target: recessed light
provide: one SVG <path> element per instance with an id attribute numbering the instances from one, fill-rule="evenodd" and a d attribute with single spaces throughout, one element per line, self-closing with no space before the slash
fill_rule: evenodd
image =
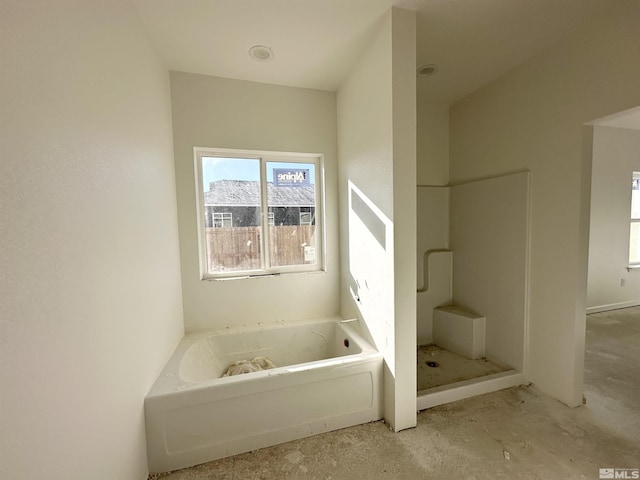
<path id="1" fill-rule="evenodd" d="M 434 64 L 426 64 L 417 68 L 417 76 L 420 77 L 425 77 L 430 76 L 434 74 L 438 71 L 438 67 Z"/>
<path id="2" fill-rule="evenodd" d="M 273 59 L 274 55 L 273 51 L 270 47 L 263 45 L 253 45 L 249 50 L 249 56 L 255 60 L 263 62 L 269 61 Z"/>

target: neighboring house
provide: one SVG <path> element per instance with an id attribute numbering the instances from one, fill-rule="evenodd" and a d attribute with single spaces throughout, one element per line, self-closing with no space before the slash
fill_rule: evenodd
<path id="1" fill-rule="evenodd" d="M 209 183 L 209 191 L 204 192 L 205 217 L 206 227 L 247 227 L 260 225 L 260 181 L 232 180 L 219 180 Z M 287 225 L 315 225 L 315 185 L 303 186 L 274 186 L 272 182 L 267 182 L 268 220 L 270 225 L 278 226 Z"/>

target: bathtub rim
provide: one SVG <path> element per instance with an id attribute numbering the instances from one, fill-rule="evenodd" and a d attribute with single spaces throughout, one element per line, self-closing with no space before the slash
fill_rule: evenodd
<path id="1" fill-rule="evenodd" d="M 363 363 L 375 358 L 382 358 L 383 354 L 376 349 L 366 338 L 363 332 L 358 319 L 344 319 L 338 316 L 292 321 L 279 321 L 274 323 L 236 326 L 228 326 L 219 329 L 185 334 L 179 341 L 144 399 L 174 395 L 183 392 L 191 392 L 196 390 L 220 387 L 242 382 L 258 381 L 268 377 L 293 374 L 325 367 L 338 367 Z M 319 323 L 335 323 L 337 328 L 342 328 L 357 345 L 362 350 L 358 353 L 301 363 L 240 375 L 225 377 L 219 377 L 196 382 L 185 380 L 180 377 L 180 364 L 183 357 L 194 344 L 201 339 L 206 337 L 259 332 L 285 328 L 317 324 Z"/>

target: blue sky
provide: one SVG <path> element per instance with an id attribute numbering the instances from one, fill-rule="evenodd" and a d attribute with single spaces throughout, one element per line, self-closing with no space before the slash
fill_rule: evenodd
<path id="1" fill-rule="evenodd" d="M 209 182 L 226 179 L 258 181 L 260 174 L 260 165 L 259 160 L 255 159 L 229 158 L 213 157 L 202 157 L 203 188 L 205 192 L 209 190 Z M 310 171 L 310 183 L 315 185 L 315 165 L 303 163 L 267 162 L 267 182 L 273 182 L 273 168 L 308 168 Z"/>

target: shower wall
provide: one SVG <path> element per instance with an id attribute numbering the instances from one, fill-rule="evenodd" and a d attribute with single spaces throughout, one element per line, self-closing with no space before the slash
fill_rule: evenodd
<path id="1" fill-rule="evenodd" d="M 486 317 L 486 355 L 489 359 L 521 371 L 524 367 L 525 330 L 527 311 L 529 242 L 529 171 L 454 186 L 451 190 L 451 245 L 453 252 L 453 291 L 454 303 Z"/>
<path id="2" fill-rule="evenodd" d="M 450 187 L 417 187 L 417 209 L 418 213 L 417 232 L 417 283 L 418 287 L 417 302 L 417 335 L 418 345 L 425 345 L 433 342 L 432 335 L 432 327 L 433 309 L 438 306 L 447 304 L 451 302 L 451 265 L 446 255 L 440 255 L 440 251 L 449 249 L 449 207 Z M 431 281 L 428 280 L 431 273 Z"/>
<path id="3" fill-rule="evenodd" d="M 432 343 L 433 308 L 452 303 L 486 317 L 486 356 L 497 363 L 522 371 L 524 366 L 528 281 L 529 233 L 529 172 L 514 174 L 447 187 L 418 187 L 418 265 L 417 332 L 419 345 Z M 423 261 L 426 252 L 432 252 L 428 262 Z"/>

